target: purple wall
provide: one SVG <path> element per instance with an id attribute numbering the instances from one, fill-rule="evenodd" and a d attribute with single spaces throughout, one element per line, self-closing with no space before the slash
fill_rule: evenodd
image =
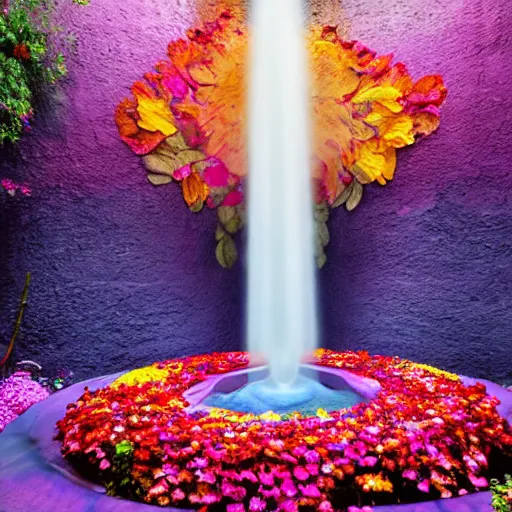
<path id="1" fill-rule="evenodd" d="M 165 53 L 167 42 L 195 22 L 196 13 L 179 0 L 93 0 L 90 8 L 70 10 L 65 16 L 80 40 L 78 53 L 71 62 L 70 75 L 55 103 L 40 113 L 33 134 L 22 142 L 19 156 L 1 153 L 0 176 L 28 179 L 34 191 L 32 198 L 0 205 L 0 333 L 10 333 L 25 270 L 34 273 L 30 302 L 19 343 L 18 357 L 35 359 L 49 371 L 66 366 L 83 378 L 178 355 L 243 347 L 243 265 L 227 272 L 214 261 L 214 213 L 190 214 L 174 185 L 155 189 L 148 184 L 141 163 L 119 139 L 113 119 L 114 107 L 128 91 L 128 86 Z M 509 78 L 512 71 L 512 17 L 507 0 L 406 0 L 348 0 L 344 3 L 345 17 L 350 20 L 350 35 L 383 54 L 392 51 L 417 75 L 442 73 L 450 92 L 439 132 L 400 154 L 396 178 L 388 187 L 368 186 L 363 202 L 354 212 L 336 211 L 331 218 L 328 263 L 320 275 L 324 345 L 340 349 L 365 349 L 376 353 L 395 354 L 476 376 L 485 376 L 501 382 L 512 379 L 512 221 L 509 126 L 512 114 Z"/>

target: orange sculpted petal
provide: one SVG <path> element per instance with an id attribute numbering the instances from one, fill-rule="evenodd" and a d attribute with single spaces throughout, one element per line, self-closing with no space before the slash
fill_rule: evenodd
<path id="1" fill-rule="evenodd" d="M 411 102 L 417 105 L 431 105 L 440 106 L 446 98 L 447 94 L 447 89 L 444 84 L 441 76 L 437 75 L 430 75 L 422 78 L 415 83 L 408 98 Z"/>
<path id="2" fill-rule="evenodd" d="M 117 107 L 115 115 L 115 120 L 122 139 L 137 155 L 144 155 L 150 152 L 154 149 L 164 140 L 165 136 L 159 132 L 151 132 L 141 129 L 137 123 L 139 119 L 137 111 L 137 105 L 136 101 L 126 98 Z"/>
<path id="3" fill-rule="evenodd" d="M 192 172 L 190 175 L 183 179 L 182 184 L 182 188 L 183 196 L 186 202 L 189 207 L 193 206 L 198 200 L 205 201 L 208 195 L 209 190 L 207 185 L 201 179 L 201 178 L 197 172 Z"/>
<path id="4" fill-rule="evenodd" d="M 354 52 L 348 52 L 342 45 L 340 40 L 317 39 L 318 34 L 315 30 L 308 43 L 310 54 L 310 64 L 312 72 L 312 96 L 316 97 L 341 99 L 345 96 L 354 92 L 359 85 L 360 79 L 358 74 L 353 68 L 356 62 L 356 57 Z"/>
<path id="5" fill-rule="evenodd" d="M 426 111 L 421 111 L 416 114 L 412 118 L 414 125 L 414 132 L 419 135 L 427 136 L 434 132 L 439 126 L 440 122 L 439 114 Z"/>

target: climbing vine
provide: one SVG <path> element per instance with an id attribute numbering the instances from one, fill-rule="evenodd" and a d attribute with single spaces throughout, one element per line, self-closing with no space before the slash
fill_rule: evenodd
<path id="1" fill-rule="evenodd" d="M 56 23 L 56 0 L 3 0 L 0 16 L 0 146 L 7 142 L 16 143 L 31 127 L 31 121 L 34 115 L 38 98 L 48 86 L 52 86 L 67 73 L 66 57 L 73 49 L 76 41 L 74 35 L 64 27 Z M 72 4 L 86 5 L 89 0 L 71 0 Z"/>

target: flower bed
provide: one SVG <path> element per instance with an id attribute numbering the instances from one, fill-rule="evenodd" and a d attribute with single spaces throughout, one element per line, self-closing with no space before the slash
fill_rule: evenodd
<path id="1" fill-rule="evenodd" d="M 41 384 L 32 380 L 30 372 L 18 371 L 6 379 L 0 382 L 0 432 L 2 432 L 6 426 L 34 404 L 48 397 L 50 393 Z"/>
<path id="2" fill-rule="evenodd" d="M 315 353 L 315 362 L 320 365 L 341 368 L 378 381 L 383 387 L 375 399 L 341 411 L 319 411 L 316 416 L 304 417 L 297 413 L 285 416 L 268 413 L 259 416 L 216 409 L 189 414 L 183 394 L 187 389 L 213 375 L 243 368 L 249 364 L 248 354 L 240 352 L 203 355 L 159 363 L 126 374 L 108 386 L 94 392 L 86 391 L 78 401 L 69 405 L 66 415 L 58 424 L 63 455 L 84 473 L 104 484 L 109 494 L 161 505 L 220 507 L 232 512 L 278 510 L 345 510 L 347 506 L 364 506 L 457 496 L 488 487 L 488 479 L 512 463 L 512 433 L 507 423 L 496 411 L 497 399 L 487 396 L 483 385 L 465 386 L 456 375 L 396 358 L 348 352 L 342 353 L 320 350 Z"/>

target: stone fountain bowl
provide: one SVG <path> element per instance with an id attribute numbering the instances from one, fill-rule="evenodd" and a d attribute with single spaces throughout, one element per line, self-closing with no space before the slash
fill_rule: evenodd
<path id="1" fill-rule="evenodd" d="M 77 400 L 82 394 L 85 385 L 92 391 L 108 385 L 125 372 L 122 372 L 78 383 L 55 394 L 35 405 L 6 428 L 0 437 L 0 512 L 53 512 L 57 511 L 82 512 L 138 512 L 163 510 L 162 508 L 137 502 L 106 496 L 104 488 L 86 480 L 74 470 L 60 454 L 60 443 L 54 440 L 56 422 L 64 416 L 67 404 Z M 388 505 L 372 507 L 375 512 L 492 512 L 490 492 L 479 492 L 457 498 L 400 505 Z M 227 393 L 241 388 L 252 377 L 264 376 L 266 370 L 262 368 L 252 368 L 214 376 L 188 390 L 186 397 L 191 403 L 191 409 L 205 406 L 200 404 L 213 392 Z M 333 389 L 350 389 L 356 392 L 364 399 L 371 399 L 379 390 L 379 383 L 340 369 L 319 367 L 314 365 L 303 365 L 303 371 L 310 375 L 315 372 L 321 383 Z M 486 385 L 488 392 L 501 400 L 500 413 L 510 421 L 512 417 L 512 393 L 492 382 L 477 380 Z M 473 384 L 476 380 L 462 377 L 467 384 Z M 184 510 L 169 507 L 165 510 Z"/>

